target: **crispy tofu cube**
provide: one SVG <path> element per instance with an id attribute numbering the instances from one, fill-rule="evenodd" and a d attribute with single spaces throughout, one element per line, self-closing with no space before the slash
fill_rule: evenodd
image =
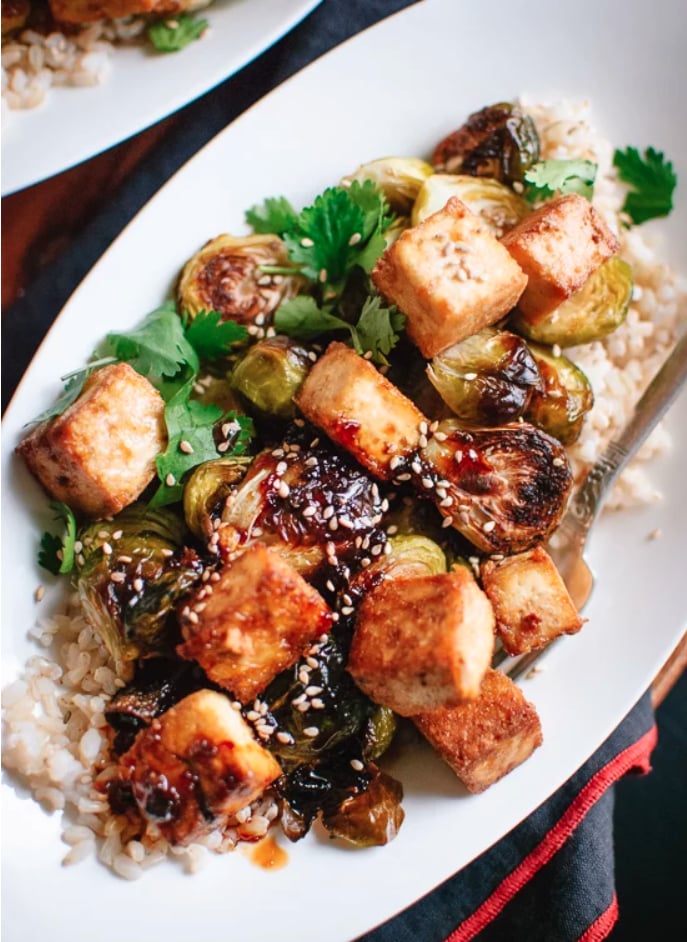
<path id="1" fill-rule="evenodd" d="M 204 4 L 187 0 L 49 0 L 51 11 L 57 22 L 82 24 L 103 19 L 116 19 L 132 15 L 145 14 L 160 16 L 167 14 L 178 14 L 183 11 L 194 9 Z"/>
<path id="2" fill-rule="evenodd" d="M 272 754 L 256 741 L 248 724 L 225 695 L 209 690 L 200 690 L 186 697 L 156 719 L 136 737 L 133 745 L 119 760 L 121 778 L 129 784 L 142 814 L 154 822 L 165 837 L 173 843 L 187 844 L 215 828 L 259 797 L 270 784 L 282 774 L 281 767 Z"/>
<path id="3" fill-rule="evenodd" d="M 313 367 L 296 397 L 296 403 L 306 417 L 325 432 L 333 441 L 349 452 L 374 475 L 386 480 L 393 476 L 392 459 L 408 455 L 417 446 L 420 438 L 420 423 L 427 421 L 411 400 L 407 398 L 368 361 L 342 343 L 333 342 Z"/>
<path id="4" fill-rule="evenodd" d="M 581 289 L 591 274 L 608 258 L 618 252 L 619 242 L 604 220 L 587 199 L 577 194 L 570 194 L 551 201 L 529 215 L 503 237 L 502 242 L 528 277 L 527 286 L 518 303 L 518 308 L 533 324 L 543 319 L 574 293 Z"/>
<path id="5" fill-rule="evenodd" d="M 506 651 L 513 656 L 542 647 L 559 635 L 576 633 L 582 627 L 583 621 L 576 609 L 563 580 L 546 550 L 539 546 L 529 551 L 507 557 L 499 561 L 485 560 L 481 567 L 482 585 L 493 606 L 496 618 L 496 630 Z"/>
<path id="6" fill-rule="evenodd" d="M 151 383 L 124 362 L 99 369 L 88 378 L 78 399 L 61 415 L 39 425 L 22 441 L 17 450 L 24 458 L 29 468 L 52 497 L 70 505 L 76 512 L 97 518 L 115 514 L 137 499 L 155 475 L 155 458 L 165 447 L 164 401 Z"/>
<path id="7" fill-rule="evenodd" d="M 444 705 L 451 705 L 478 695 L 482 678 L 491 661 L 494 641 L 494 617 L 490 603 L 467 568 L 458 565 L 453 571 L 436 575 L 384 581 L 368 594 L 359 610 L 347 667 L 358 685 L 370 698 L 404 716 L 411 716 Z"/>
<path id="8" fill-rule="evenodd" d="M 186 641 L 176 649 L 182 657 L 197 660 L 209 678 L 229 691 L 242 702 L 248 702 L 263 690 L 275 676 L 295 663 L 306 647 L 331 628 L 331 612 L 321 596 L 280 555 L 261 544 L 254 544 L 221 572 L 219 581 L 199 590 L 181 614 L 182 635 Z"/>
<path id="9" fill-rule="evenodd" d="M 407 317 L 407 333 L 425 357 L 430 358 L 497 321 L 515 306 L 525 287 L 527 278 L 511 255 L 491 233 L 479 215 L 472 213 L 462 201 L 453 196 L 445 206 L 418 225 L 405 231 L 383 254 L 370 275 L 379 291 L 396 304 Z"/>
<path id="10" fill-rule="evenodd" d="M 534 706 L 526 700 L 518 686 L 502 672 L 490 669 L 486 672 L 478 698 L 453 707 L 436 709 L 412 718 L 418 728 L 442 758 L 454 771 L 470 792 L 482 792 L 528 758 L 543 741 L 540 722 Z"/>

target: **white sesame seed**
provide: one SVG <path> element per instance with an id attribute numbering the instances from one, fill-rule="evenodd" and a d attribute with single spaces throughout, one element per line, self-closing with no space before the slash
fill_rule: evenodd
<path id="1" fill-rule="evenodd" d="M 317 696 L 323 692 L 323 687 L 314 685 L 310 685 L 306 688 L 305 692 L 308 697 Z"/>
<path id="2" fill-rule="evenodd" d="M 308 727 L 303 730 L 303 734 L 309 738 L 313 738 L 318 736 L 320 731 L 318 727 Z"/>
<path id="3" fill-rule="evenodd" d="M 411 479 L 411 475 L 408 473 L 404 473 L 399 475 L 398 475 L 396 479 L 398 482 L 402 482 L 407 481 Z"/>
<path id="4" fill-rule="evenodd" d="M 565 465 L 565 460 L 561 457 L 557 457 L 553 459 L 552 464 L 557 467 L 560 467 Z"/>
<path id="5" fill-rule="evenodd" d="M 176 483 L 176 478 L 171 472 L 166 475 L 165 481 L 166 485 L 170 487 L 174 486 Z"/>
<path id="6" fill-rule="evenodd" d="M 345 606 L 341 608 L 341 614 L 345 615 L 346 616 L 353 614 L 354 610 L 355 609 L 351 606 Z"/>
<path id="7" fill-rule="evenodd" d="M 113 572 L 110 576 L 110 581 L 121 584 L 125 581 L 126 577 L 124 573 L 118 572 Z"/>
<path id="8" fill-rule="evenodd" d="M 383 546 L 380 544 L 376 544 L 376 545 L 372 547 L 371 551 L 370 551 L 372 556 L 377 556 L 381 554 L 383 550 Z"/>
<path id="9" fill-rule="evenodd" d="M 391 458 L 389 463 L 389 467 L 392 471 L 396 469 L 403 464 L 403 457 L 396 455 Z"/>
<path id="10" fill-rule="evenodd" d="M 334 531 L 338 530 L 339 523 L 337 517 L 333 516 L 329 521 L 328 526 L 329 530 Z"/>
<path id="11" fill-rule="evenodd" d="M 313 709 L 320 710 L 325 709 L 325 705 L 323 701 L 319 698 L 315 696 L 310 702 Z"/>
<path id="12" fill-rule="evenodd" d="M 190 442 L 186 440 L 182 440 L 179 444 L 179 450 L 186 454 L 192 454 L 194 450 Z"/>
<path id="13" fill-rule="evenodd" d="M 419 430 L 420 434 L 425 435 L 428 433 L 428 426 L 426 421 L 421 421 L 419 424 Z"/>
<path id="14" fill-rule="evenodd" d="M 300 241 L 301 246 L 306 247 L 306 248 L 313 247 L 315 243 L 312 239 L 308 237 L 303 237 Z"/>
<path id="15" fill-rule="evenodd" d="M 356 771 L 362 771 L 364 768 L 364 764 L 358 759 L 350 759 L 350 766 Z"/>
<path id="16" fill-rule="evenodd" d="M 251 710 L 246 713 L 246 719 L 251 722 L 255 722 L 260 717 L 259 713 L 255 710 Z"/>
<path id="17" fill-rule="evenodd" d="M 190 610 L 187 616 L 188 620 L 193 624 L 198 624 L 199 622 L 199 617 L 196 612 Z"/>
<path id="18" fill-rule="evenodd" d="M 142 578 L 138 577 L 134 579 L 132 584 L 135 591 L 140 593 L 144 587 L 144 583 Z"/>
<path id="19" fill-rule="evenodd" d="M 327 270 L 323 268 L 324 269 L 321 269 L 319 273 L 318 278 L 321 283 L 325 283 L 327 280 Z"/>
<path id="20" fill-rule="evenodd" d="M 288 467 L 288 463 L 282 460 L 277 464 L 275 469 L 275 473 L 280 476 L 284 474 Z"/>
<path id="21" fill-rule="evenodd" d="M 104 542 L 101 547 L 102 551 L 105 555 L 111 555 L 113 551 L 111 546 L 108 542 Z"/>
<path id="22" fill-rule="evenodd" d="M 83 548 L 83 544 L 81 540 L 76 540 L 74 544 L 74 552 L 78 554 L 79 553 L 81 552 Z"/>
<path id="23" fill-rule="evenodd" d="M 454 501 L 453 497 L 449 495 L 444 498 L 440 502 L 440 507 L 449 507 L 453 505 Z"/>
<path id="24" fill-rule="evenodd" d="M 227 442 L 221 442 L 217 447 L 217 451 L 220 453 L 225 453 L 229 448 L 229 443 Z"/>
<path id="25" fill-rule="evenodd" d="M 281 480 L 277 488 L 277 491 L 280 497 L 286 498 L 290 495 L 290 490 L 289 486 L 285 481 Z"/>
<path id="26" fill-rule="evenodd" d="M 431 489 L 434 487 L 434 483 L 431 478 L 424 477 L 421 482 L 422 486 L 426 489 Z"/>
<path id="27" fill-rule="evenodd" d="M 439 442 L 441 442 L 446 441 L 448 437 L 446 433 L 438 431 L 437 431 L 435 432 L 434 433 L 434 438 Z"/>
<path id="28" fill-rule="evenodd" d="M 457 462 L 462 462 L 463 458 L 463 453 L 461 449 L 457 449 L 455 453 L 454 454 L 454 460 Z"/>
<path id="29" fill-rule="evenodd" d="M 351 236 L 348 241 L 348 246 L 354 246 L 360 242 L 362 238 L 362 234 L 358 232 L 354 232 Z"/>
<path id="30" fill-rule="evenodd" d="M 162 555 L 167 558 L 171 558 L 174 554 L 173 550 L 169 548 L 164 548 L 160 551 Z"/>
<path id="31" fill-rule="evenodd" d="M 552 349 L 552 353 L 554 357 L 560 357 L 561 355 L 561 347 L 557 344 L 553 344 Z"/>
<path id="32" fill-rule="evenodd" d="M 276 732 L 276 739 L 283 744 L 290 744 L 294 741 L 292 736 L 288 733 L 283 731 Z"/>
<path id="33" fill-rule="evenodd" d="M 496 522 L 493 520 L 489 520 L 483 524 L 482 529 L 486 533 L 490 532 L 494 530 L 496 526 Z"/>
<path id="34" fill-rule="evenodd" d="M 309 701 L 305 700 L 296 706 L 296 708 L 299 712 L 307 712 L 310 708 L 311 705 Z"/>
<path id="35" fill-rule="evenodd" d="M 447 528 L 453 525 L 453 517 L 449 516 L 448 516 L 443 519 L 442 524 L 442 528 Z"/>
<path id="36" fill-rule="evenodd" d="M 34 592 L 34 598 L 36 602 L 40 602 L 44 598 L 45 592 L 45 587 L 42 585 L 38 585 Z"/>
<path id="37" fill-rule="evenodd" d="M 469 372 L 465 374 L 464 375 L 464 379 L 467 381 L 472 381 L 476 379 L 478 374 L 475 372 Z"/>
<path id="38" fill-rule="evenodd" d="M 117 557 L 117 561 L 124 564 L 128 564 L 132 562 L 133 561 L 131 556 L 127 555 L 120 555 Z"/>

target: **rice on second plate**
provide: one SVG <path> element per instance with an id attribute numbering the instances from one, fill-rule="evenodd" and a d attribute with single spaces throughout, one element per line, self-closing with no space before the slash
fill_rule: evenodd
<path id="1" fill-rule="evenodd" d="M 137 879 L 146 869 L 172 853 L 190 870 L 196 869 L 211 851 L 226 851 L 243 839 L 254 840 L 267 832 L 278 808 L 267 798 L 240 814 L 231 832 L 211 835 L 204 843 L 174 849 L 163 838 L 147 846 L 129 838 L 125 821 L 112 815 L 102 789 L 116 768 L 108 755 L 104 712 L 107 702 L 121 685 L 107 653 L 70 598 L 65 613 L 45 620 L 29 632 L 43 652 L 30 659 L 23 676 L 3 691 L 4 767 L 18 775 L 47 809 L 64 812 L 65 865 L 95 854 L 123 878 Z M 621 256 L 634 267 L 635 291 L 627 321 L 609 339 L 565 352 L 588 374 L 595 393 L 595 408 L 587 415 L 582 436 L 569 452 L 578 476 L 592 463 L 608 440 L 624 426 L 634 405 L 671 348 L 687 315 L 687 284 L 669 270 L 639 229 L 623 230 L 619 213 L 625 195 L 612 170 L 613 145 L 595 134 L 588 122 L 588 104 L 566 102 L 547 107 L 524 102 L 540 133 L 544 158 L 584 157 L 599 163 L 594 202 L 621 238 Z M 669 447 L 669 434 L 659 426 L 617 484 L 607 506 L 621 508 L 659 498 L 651 483 L 649 460 Z"/>

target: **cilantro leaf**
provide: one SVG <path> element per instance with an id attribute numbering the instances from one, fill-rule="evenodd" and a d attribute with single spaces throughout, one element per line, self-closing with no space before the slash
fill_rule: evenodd
<path id="1" fill-rule="evenodd" d="M 308 340 L 327 332 L 344 329 L 350 330 L 351 325 L 332 314 L 328 308 L 319 306 L 312 296 L 299 295 L 281 304 L 275 313 L 274 324 L 277 331 L 297 339 Z"/>
<path id="2" fill-rule="evenodd" d="M 526 195 L 531 202 L 541 199 L 546 199 L 556 194 L 564 194 L 576 193 L 590 199 L 593 195 L 593 187 L 596 176 L 598 165 L 589 160 L 577 159 L 552 159 L 540 161 L 533 165 L 524 175 L 527 188 Z"/>
<path id="3" fill-rule="evenodd" d="M 399 332 L 404 328 L 406 319 L 395 307 L 385 307 L 380 297 L 372 296 L 366 299 L 357 323 L 352 330 L 352 338 L 355 349 L 362 354 L 369 353 L 373 361 L 382 365 L 388 365 L 387 355 L 397 345 L 399 338 Z"/>
<path id="4" fill-rule="evenodd" d="M 182 320 L 178 315 L 173 301 L 169 301 L 150 313 L 140 326 L 129 332 L 113 332 L 108 334 L 104 343 L 98 350 L 99 354 L 111 354 L 121 361 L 128 362 L 135 370 L 148 378 L 155 385 L 162 379 L 175 377 L 183 371 L 199 372 L 199 361 L 197 353 L 185 335 Z"/>
<path id="5" fill-rule="evenodd" d="M 642 157 L 637 148 L 629 147 L 624 151 L 618 150 L 614 152 L 613 164 L 618 170 L 619 179 L 631 186 L 624 203 L 623 211 L 627 213 L 636 225 L 651 219 L 667 216 L 673 208 L 673 195 L 677 182 L 677 176 L 671 162 L 666 159 L 664 154 L 651 147 L 647 148 Z"/>
<path id="6" fill-rule="evenodd" d="M 166 450 L 156 458 L 156 467 L 161 484 L 150 502 L 150 506 L 158 507 L 179 501 L 183 495 L 182 479 L 188 472 L 201 463 L 219 457 L 215 437 L 215 426 L 222 420 L 235 426 L 228 429 L 233 448 L 224 450 L 223 455 L 237 455 L 245 452 L 253 433 L 252 421 L 233 412 L 223 414 L 218 405 L 204 404 L 190 398 L 194 383 L 193 376 L 167 402 L 164 415 L 168 433 L 168 442 Z"/>
<path id="7" fill-rule="evenodd" d="M 77 530 L 75 515 L 68 505 L 62 502 L 52 501 L 49 506 L 55 511 L 55 520 L 63 524 L 62 534 L 58 535 L 46 531 L 41 538 L 38 559 L 39 565 L 55 575 L 70 573 L 74 567 L 76 534 Z"/>
<path id="8" fill-rule="evenodd" d="M 256 205 L 246 212 L 245 217 L 247 222 L 257 234 L 275 234 L 281 236 L 286 232 L 296 227 L 298 220 L 298 215 L 288 200 L 284 196 L 265 199 L 261 205 Z"/>
<path id="9" fill-rule="evenodd" d="M 200 19 L 189 13 L 180 13 L 173 16 L 169 15 L 150 24 L 147 29 L 147 36 L 156 51 L 166 53 L 179 51 L 195 40 L 200 38 L 209 25 L 207 19 Z"/>
<path id="10" fill-rule="evenodd" d="M 222 316 L 219 312 L 201 310 L 185 325 L 185 337 L 201 360 L 216 359 L 231 352 L 232 346 L 237 343 L 243 341 L 249 336 L 246 327 L 230 320 L 222 321 Z"/>

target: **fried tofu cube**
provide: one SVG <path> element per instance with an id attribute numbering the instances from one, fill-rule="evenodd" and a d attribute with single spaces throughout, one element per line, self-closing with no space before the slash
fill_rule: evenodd
<path id="1" fill-rule="evenodd" d="M 470 792 L 480 793 L 527 759 L 543 741 L 540 721 L 533 705 L 526 700 L 518 686 L 508 677 L 501 672 L 489 669 L 486 674 L 478 697 L 454 707 L 436 709 L 412 718 L 418 728 L 442 758 L 454 771 Z"/>
<path id="2" fill-rule="evenodd" d="M 49 0 L 52 16 L 59 22 L 80 24 L 105 19 L 117 19 L 133 15 L 148 14 L 160 17 L 166 14 L 178 14 L 184 11 L 197 9 L 208 4 L 197 0 Z"/>
<path id="3" fill-rule="evenodd" d="M 570 194 L 550 201 L 524 219 L 500 240 L 528 277 L 527 286 L 517 305 L 524 317 L 533 323 L 537 323 L 555 310 L 563 301 L 582 288 L 589 277 L 603 262 L 619 250 L 619 242 L 604 220 L 587 199 L 577 194 Z"/>
<path id="4" fill-rule="evenodd" d="M 331 627 L 331 612 L 319 593 L 300 576 L 287 561 L 264 545 L 255 543 L 221 572 L 219 581 L 199 590 L 179 617 L 185 642 L 176 648 L 181 657 L 197 660 L 211 680 L 229 691 L 243 703 L 250 701 L 262 691 L 276 675 L 293 665 L 306 648 Z"/>
<path id="5" fill-rule="evenodd" d="M 350 453 L 374 475 L 384 480 L 393 477 L 392 460 L 408 455 L 418 444 L 421 435 L 420 424 L 427 421 L 411 400 L 407 398 L 368 361 L 340 342 L 332 342 L 324 354 L 314 365 L 296 397 L 296 403 L 306 417 L 328 435 L 332 440 Z"/>
<path id="6" fill-rule="evenodd" d="M 381 583 L 366 596 L 359 610 L 348 662 L 348 669 L 358 685 L 371 699 L 403 716 L 411 716 L 444 705 L 452 705 L 478 695 L 482 678 L 491 661 L 494 641 L 494 617 L 490 603 L 467 567 L 457 566 L 453 571 L 432 576 L 392 579 Z"/>
<path id="7" fill-rule="evenodd" d="M 121 780 L 128 783 L 143 816 L 155 823 L 164 836 L 173 844 L 187 844 L 224 823 L 232 816 L 258 798 L 283 772 L 272 754 L 256 741 L 248 724 L 225 695 L 212 690 L 200 690 L 186 697 L 156 719 L 137 735 L 133 745 L 119 760 Z"/>
<path id="8" fill-rule="evenodd" d="M 531 550 L 496 561 L 488 559 L 481 564 L 482 585 L 493 606 L 496 618 L 496 630 L 506 651 L 511 655 L 521 654 L 544 646 L 559 635 L 576 633 L 582 626 L 583 622 L 552 559 L 543 547 L 539 546 Z"/>
<path id="9" fill-rule="evenodd" d="M 470 211 L 462 201 L 453 196 L 444 208 L 430 216 L 419 225 L 405 231 L 381 256 L 371 274 L 372 279 L 379 291 L 398 306 L 407 318 L 407 333 L 425 357 L 430 358 L 497 321 L 515 307 L 528 279 L 513 258 L 489 230 L 480 216 Z"/>
<path id="10" fill-rule="evenodd" d="M 164 400 L 148 380 L 125 363 L 117 363 L 98 370 L 88 378 L 80 395 L 61 415 L 37 426 L 16 448 L 51 497 L 68 504 L 75 512 L 97 518 L 115 514 L 137 499 L 155 475 L 155 459 L 165 448 L 167 439 L 164 418 Z"/>

